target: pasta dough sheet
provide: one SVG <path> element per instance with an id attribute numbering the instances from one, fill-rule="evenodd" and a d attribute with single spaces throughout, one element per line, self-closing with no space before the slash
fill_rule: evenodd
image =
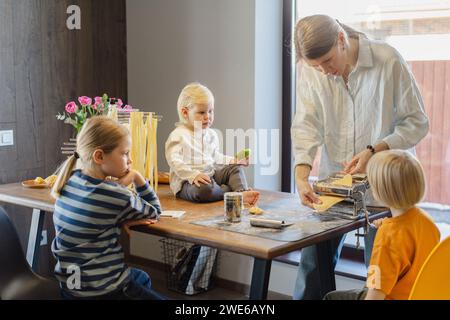
<path id="1" fill-rule="evenodd" d="M 352 185 L 352 176 L 350 174 L 346 174 L 343 178 L 336 180 L 331 183 L 334 185 L 338 185 L 342 186 L 351 187 Z"/>
<path id="2" fill-rule="evenodd" d="M 341 197 L 329 196 L 319 196 L 319 198 L 322 202 L 322 204 L 313 204 L 314 210 L 315 208 L 318 212 L 322 212 L 326 211 L 334 205 L 344 200 L 345 199 Z"/>

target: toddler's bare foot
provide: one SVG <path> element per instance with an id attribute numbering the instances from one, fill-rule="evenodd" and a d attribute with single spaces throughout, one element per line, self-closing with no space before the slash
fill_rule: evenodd
<path id="1" fill-rule="evenodd" d="M 244 191 L 242 192 L 243 196 L 243 202 L 251 205 L 255 205 L 259 199 L 260 193 L 257 191 L 249 190 L 251 191 Z"/>

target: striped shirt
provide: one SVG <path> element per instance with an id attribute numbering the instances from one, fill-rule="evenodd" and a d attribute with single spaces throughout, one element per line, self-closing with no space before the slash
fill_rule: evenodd
<path id="1" fill-rule="evenodd" d="M 112 182 L 101 180 L 82 174 L 80 170 L 76 170 L 62 189 L 61 196 L 56 200 L 53 218 L 56 232 L 56 236 L 52 244 L 52 250 L 57 262 L 55 269 L 55 273 L 61 288 L 76 297 L 90 297 L 108 294 L 125 286 L 129 281 L 129 269 L 124 262 L 124 253 L 119 241 L 122 222 L 144 218 L 157 219 L 161 213 L 160 203 L 156 195 L 147 183 L 136 190 L 137 194 L 124 187 Z"/>

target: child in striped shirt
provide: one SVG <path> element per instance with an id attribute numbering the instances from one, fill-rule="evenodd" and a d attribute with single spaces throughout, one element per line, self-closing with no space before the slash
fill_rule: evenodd
<path id="1" fill-rule="evenodd" d="M 122 224 L 131 220 L 146 219 L 158 219 L 161 212 L 160 203 L 156 195 L 140 173 L 132 169 L 129 154 L 131 146 L 130 134 L 126 128 L 110 118 L 98 116 L 87 120 L 77 138 L 77 151 L 64 164 L 52 190 L 52 195 L 56 200 L 53 218 L 56 231 L 56 236 L 52 244 L 52 251 L 56 259 L 55 274 L 60 284 L 63 298 L 72 299 L 165 299 L 152 289 L 149 276 L 141 270 L 128 267 L 124 262 L 124 253 L 119 241 Z M 136 194 L 125 187 L 134 183 Z M 73 170 L 78 160 L 81 164 L 81 170 Z M 109 177 L 118 178 L 113 182 Z"/>

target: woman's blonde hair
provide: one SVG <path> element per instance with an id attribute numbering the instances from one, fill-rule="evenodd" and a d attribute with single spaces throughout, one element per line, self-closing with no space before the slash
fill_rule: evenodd
<path id="1" fill-rule="evenodd" d="M 302 18 L 298 21 L 295 28 L 295 36 L 294 40 L 296 53 L 296 61 L 298 62 L 302 59 L 317 59 L 328 53 L 337 42 L 339 32 L 343 32 L 346 38 L 353 38 L 358 39 L 360 35 L 365 36 L 364 34 L 350 27 L 327 15 L 313 15 Z"/>
<path id="2" fill-rule="evenodd" d="M 178 125 L 186 124 L 187 120 L 183 117 L 182 108 L 185 107 L 189 109 L 193 108 L 195 105 L 199 105 L 214 104 L 214 97 L 211 91 L 205 86 L 197 82 L 195 82 L 187 85 L 183 88 L 178 98 L 177 107 L 179 119 Z"/>
<path id="3" fill-rule="evenodd" d="M 398 150 L 387 150 L 375 154 L 370 160 L 367 167 L 367 172 L 369 183 L 375 197 L 389 207 L 398 209 L 405 208 L 409 208 L 415 205 L 421 201 L 425 192 L 425 179 L 423 169 L 421 164 L 413 155 L 406 151 Z"/>
<path id="4" fill-rule="evenodd" d="M 91 167 L 93 164 L 92 157 L 95 150 L 100 149 L 107 154 L 111 152 L 121 143 L 123 139 L 129 135 L 128 129 L 111 118 L 104 116 L 95 116 L 87 120 L 77 136 L 76 147 L 76 156 L 75 154 L 69 157 L 62 165 L 60 171 L 59 169 L 58 177 L 52 189 L 51 193 L 54 198 L 58 198 L 62 189 L 72 174 L 78 157 L 81 162 L 83 167 Z"/>

